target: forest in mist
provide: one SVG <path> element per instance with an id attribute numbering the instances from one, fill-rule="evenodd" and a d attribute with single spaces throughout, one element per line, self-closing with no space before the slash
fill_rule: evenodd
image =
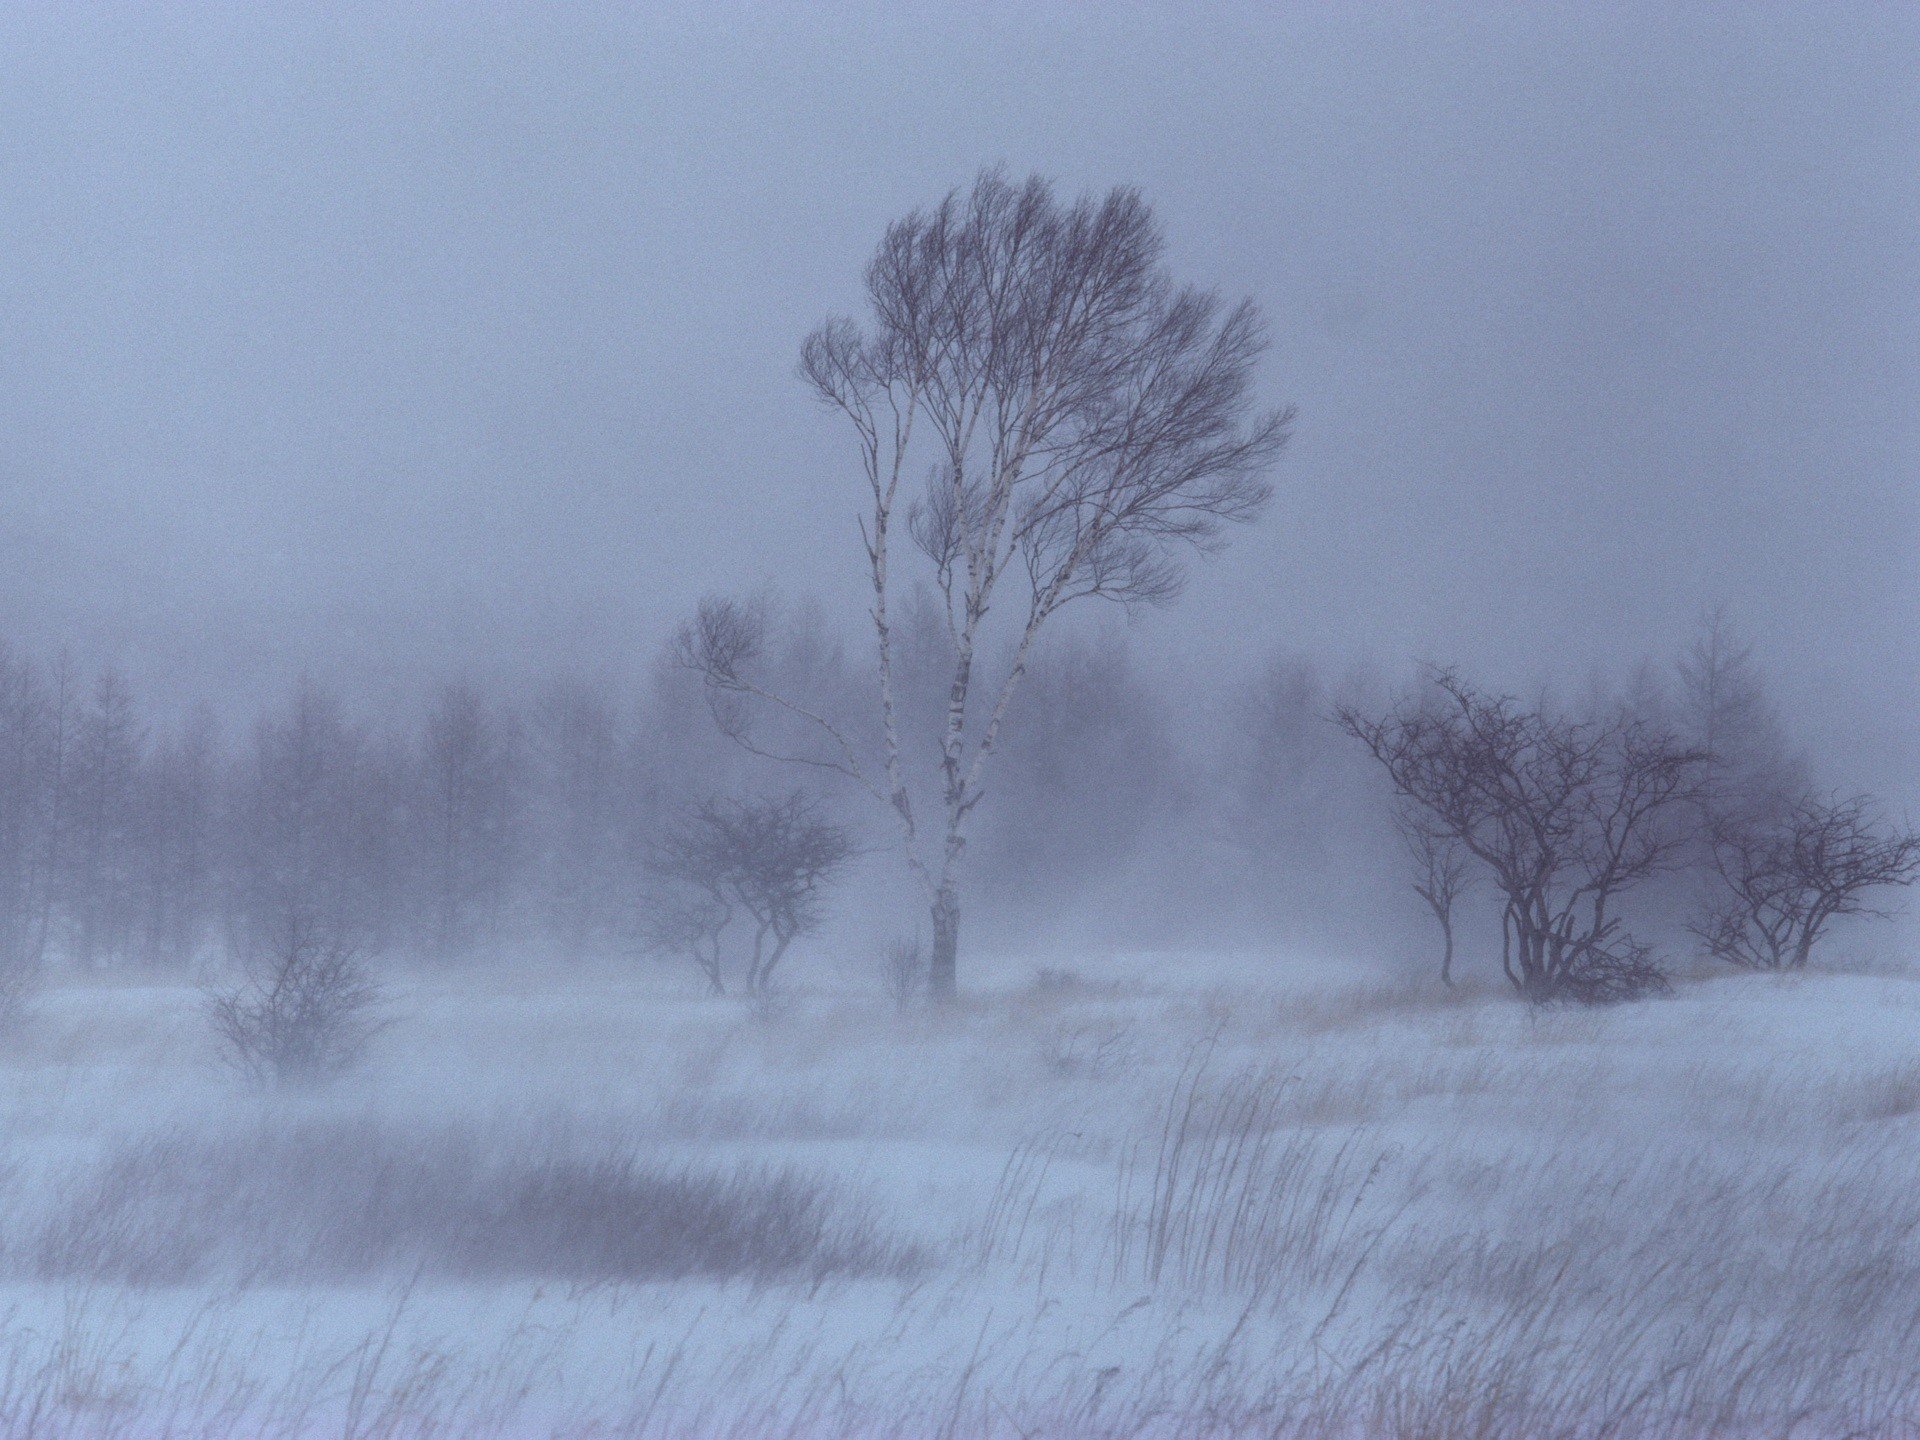
<path id="1" fill-rule="evenodd" d="M 659 846 L 704 801 L 793 790 L 792 768 L 745 752 L 716 729 L 700 688 L 666 648 L 639 684 L 562 676 L 520 691 L 441 682 L 397 707 L 308 675 L 237 716 L 145 704 L 119 670 L 82 671 L 69 657 L 8 650 L 0 664 L 0 931 L 11 968 L 195 976 L 237 959 L 300 913 L 357 938 L 387 965 L 461 966 L 610 960 L 670 967 L 683 962 L 652 925 Z M 1239 673 L 1173 674 L 1135 660 L 1123 630 L 1065 632 L 1035 660 L 969 861 L 984 935 L 997 947 L 1296 946 L 1359 957 L 1399 975 L 1425 974 L 1439 945 L 1394 820 L 1391 786 L 1334 720 L 1341 705 L 1381 705 L 1421 679 L 1280 653 Z M 1769 702 L 1764 669 L 1724 614 L 1714 613 L 1682 655 L 1654 658 L 1619 680 L 1589 677 L 1560 696 L 1595 711 L 1624 705 L 1721 754 L 1728 784 L 1749 790 L 1810 784 L 1818 767 Z M 917 924 L 885 832 L 845 785 L 822 793 L 859 851 L 828 896 L 824 930 L 781 980 L 878 983 L 881 949 Z M 811 608 L 781 619 L 775 669 L 819 704 L 858 716 L 872 681 Z M 1683 927 L 1705 875 L 1679 874 L 1641 898 L 1641 909 L 1679 959 L 1698 947 Z M 1475 969 L 1492 933 L 1463 905 Z M 923 608 L 916 643 L 932 658 L 941 640 Z M 938 697 L 924 665 L 913 687 L 930 714 Z"/>

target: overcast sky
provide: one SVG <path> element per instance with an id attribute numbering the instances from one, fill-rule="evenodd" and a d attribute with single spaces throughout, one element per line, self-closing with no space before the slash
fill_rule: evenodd
<path id="1" fill-rule="evenodd" d="M 1678 647 L 1703 605 L 1725 599 L 1774 670 L 1791 710 L 1857 772 L 1907 795 L 1920 694 L 1920 186 L 1920 8 L 1679 5 L 1075 7 L 1071 5 L 685 8 L 708 18 L 658 19 L 655 6 L 6 6 L 0 41 L 0 634 L 119 658 L 154 688 L 233 695 L 306 666 L 401 673 L 641 656 L 702 592 L 765 583 L 850 604 L 857 480 L 844 439 L 792 379 L 797 342 L 818 318 L 853 306 L 860 266 L 887 221 L 997 160 L 1077 188 L 1137 183 L 1160 212 L 1182 277 L 1256 297 L 1274 326 L 1266 389 L 1301 409 L 1273 512 L 1139 637 L 1167 654 L 1289 642 L 1320 653 L 1456 659 L 1512 684 Z"/>

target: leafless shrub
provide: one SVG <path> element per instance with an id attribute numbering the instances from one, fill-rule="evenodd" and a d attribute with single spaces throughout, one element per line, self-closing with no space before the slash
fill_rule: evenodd
<path id="1" fill-rule="evenodd" d="M 206 1004 L 222 1057 L 254 1080 L 279 1085 L 313 1084 L 334 1078 L 352 1068 L 389 1021 L 380 1014 L 385 999 L 383 989 L 369 971 L 363 947 L 309 919 L 297 917 L 287 923 L 277 941 L 247 958 L 240 987 L 210 993 Z"/>
<path id="2" fill-rule="evenodd" d="M 1557 998 L 1583 1005 L 1620 1003 L 1672 993 L 1673 985 L 1647 944 L 1629 937 L 1609 947 L 1596 946 L 1582 951 L 1561 973 Z"/>
<path id="3" fill-rule="evenodd" d="M 1530 1002 L 1621 998 L 1659 988 L 1650 952 L 1622 932 L 1615 908 L 1623 892 L 1681 863 L 1693 832 L 1689 822 L 1705 793 L 1707 753 L 1690 748 L 1625 707 L 1600 720 L 1577 720 L 1478 691 L 1450 671 L 1441 671 L 1430 694 L 1376 718 L 1343 708 L 1338 721 L 1381 764 L 1398 794 L 1438 843 L 1455 843 L 1483 867 L 1503 900 L 1503 966 L 1514 987 Z"/>
<path id="4" fill-rule="evenodd" d="M 1867 796 L 1825 799 L 1803 794 L 1776 816 L 1722 816 L 1712 824 L 1710 838 L 1714 871 L 1721 883 L 1721 896 L 1693 926 L 1707 955 L 1743 968 L 1776 971 L 1803 969 L 1831 920 L 1848 915 L 1886 915 L 1866 902 L 1870 891 L 1911 885 L 1920 875 L 1920 833 L 1892 829 L 1876 818 Z"/>
<path id="5" fill-rule="evenodd" d="M 1395 811 L 1396 824 L 1413 868 L 1412 889 L 1428 907 L 1442 931 L 1443 945 L 1441 979 L 1450 989 L 1454 984 L 1453 966 L 1455 955 L 1454 915 L 1457 901 L 1472 883 L 1467 854 L 1458 839 L 1443 828 L 1425 822 L 1416 808 L 1403 805 Z"/>
<path id="6" fill-rule="evenodd" d="M 882 958 L 881 979 L 886 993 L 898 1012 L 905 1013 L 926 994 L 928 973 L 926 958 L 918 937 L 912 940 L 896 940 L 887 946 Z"/>
<path id="7" fill-rule="evenodd" d="M 703 973 L 715 995 L 725 992 L 723 941 L 737 917 L 745 921 L 744 982 L 750 992 L 766 991 L 793 940 L 818 928 L 824 916 L 823 892 L 856 854 L 850 834 L 823 816 L 818 802 L 801 790 L 781 796 L 747 800 L 709 799 L 689 809 L 679 824 L 655 841 L 647 862 L 657 888 L 648 901 L 648 937 L 660 948 L 686 953 Z"/>
<path id="8" fill-rule="evenodd" d="M 1042 1036 L 1040 1050 L 1042 1062 L 1049 1071 L 1058 1076 L 1097 1079 L 1109 1078 L 1124 1067 L 1134 1051 L 1131 1027 L 1123 1021 L 1109 1019 L 1051 1026 Z"/>
<path id="9" fill-rule="evenodd" d="M 722 1275 L 764 1279 L 903 1272 L 915 1263 L 911 1249 L 888 1238 L 873 1214 L 819 1182 L 789 1170 L 704 1171 L 652 1164 L 615 1136 L 594 1144 L 558 1135 L 532 1150 L 499 1147 L 482 1131 L 443 1129 L 415 1135 L 359 1123 L 303 1122 L 217 1136 L 166 1132 L 126 1144 L 80 1181 L 23 1252 L 34 1275 L 148 1285 L 228 1277 L 250 1282 L 383 1273 L 557 1278 L 582 1282 Z"/>
<path id="10" fill-rule="evenodd" d="M 639 935 L 646 948 L 688 958 L 705 980 L 711 995 L 726 994 L 722 941 L 732 917 L 732 908 L 721 899 L 692 887 L 669 882 L 651 886 L 641 897 Z"/>

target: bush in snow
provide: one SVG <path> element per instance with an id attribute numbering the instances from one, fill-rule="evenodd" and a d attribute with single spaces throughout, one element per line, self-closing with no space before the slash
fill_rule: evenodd
<path id="1" fill-rule="evenodd" d="M 241 986 L 209 995 L 208 1012 L 224 1059 L 255 1080 L 278 1085 L 310 1084 L 328 1080 L 352 1068 L 387 1022 L 379 1015 L 384 991 L 369 973 L 362 947 L 307 918 L 290 919 L 279 939 L 249 957 Z"/>

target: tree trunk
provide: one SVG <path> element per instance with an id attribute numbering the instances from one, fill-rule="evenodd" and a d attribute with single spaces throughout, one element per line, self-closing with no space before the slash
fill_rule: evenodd
<path id="1" fill-rule="evenodd" d="M 932 906 L 932 943 L 928 980 L 930 994 L 937 1001 L 951 1001 L 957 995 L 957 953 L 960 916 L 958 895 L 950 884 L 939 892 Z"/>
<path id="2" fill-rule="evenodd" d="M 1454 938 L 1450 915 L 1444 914 L 1440 918 L 1444 943 L 1441 977 L 1445 986 L 1451 988 L 1455 983 L 1453 978 Z"/>
<path id="3" fill-rule="evenodd" d="M 1810 923 L 1803 927 L 1793 948 L 1790 964 L 1787 968 L 1798 970 L 1806 968 L 1810 959 L 1811 948 L 1815 941 L 1818 927 Z"/>

